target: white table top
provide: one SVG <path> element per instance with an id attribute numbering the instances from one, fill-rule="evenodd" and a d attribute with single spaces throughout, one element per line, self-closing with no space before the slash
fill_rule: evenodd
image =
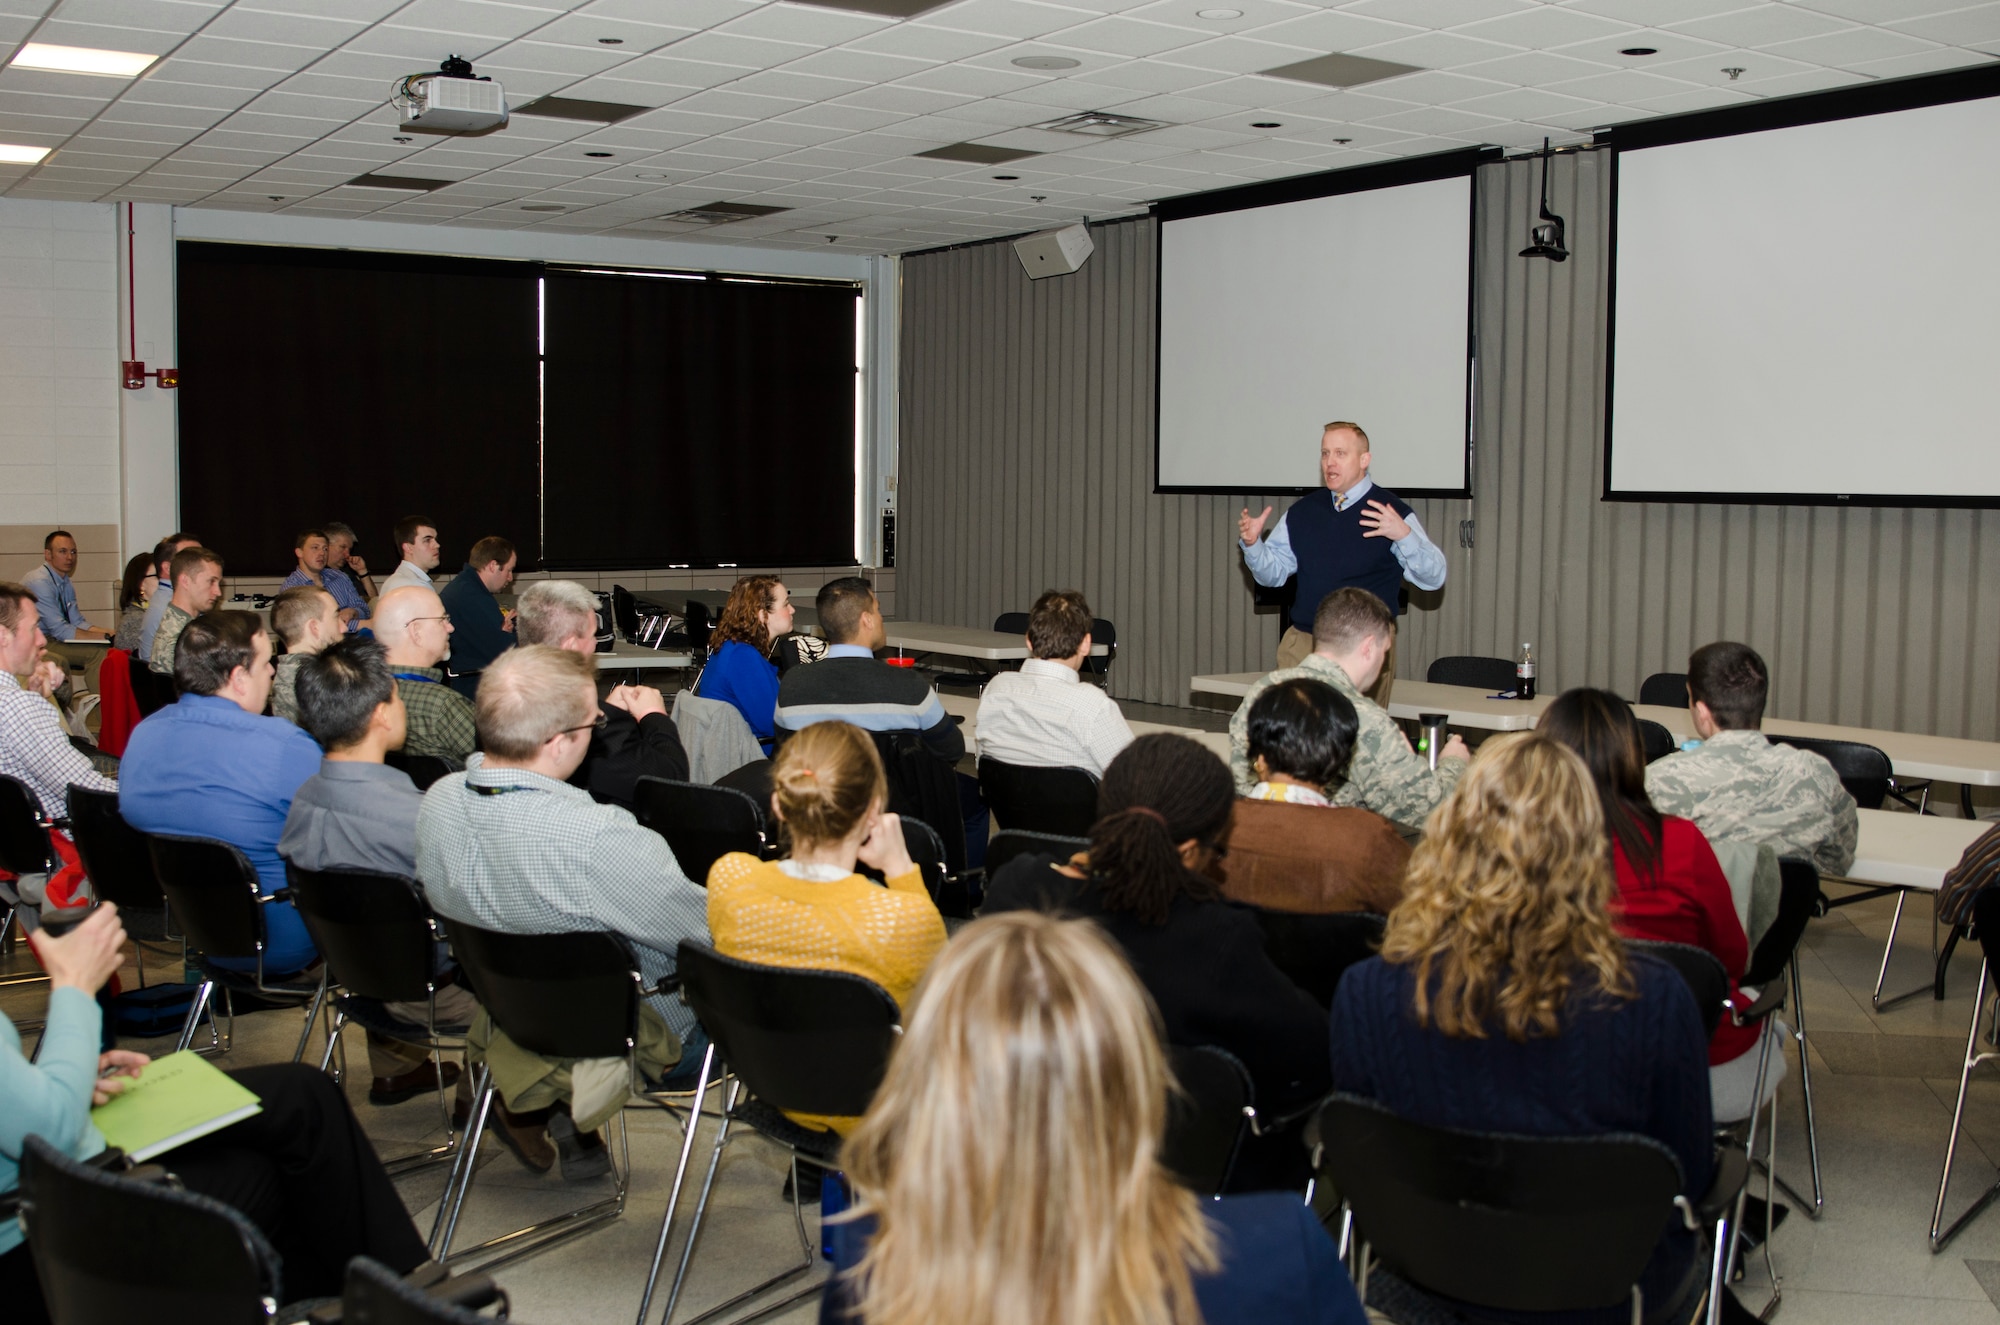
<path id="1" fill-rule="evenodd" d="M 975 628 L 909 621 L 889 621 L 885 623 L 888 646 L 913 653 L 930 653 L 992 661 L 1023 661 L 1030 655 L 1024 637 Z M 1092 656 L 1103 657 L 1109 652 L 1105 645 L 1093 644 Z"/>
<path id="2" fill-rule="evenodd" d="M 1958 862 L 1967 845 L 1994 826 L 1991 822 L 1913 814 L 1908 812 L 1859 809 L 1859 833 L 1856 858 L 1846 878 L 1857 882 L 1887 885 L 1934 892 L 1941 887 L 1944 873 Z"/>
<path id="3" fill-rule="evenodd" d="M 600 652 L 594 655 L 595 664 L 598 669 L 674 669 L 691 667 L 693 659 L 689 653 L 653 649 L 635 645 L 621 639 L 615 642 L 612 651 L 608 653 Z"/>
<path id="4" fill-rule="evenodd" d="M 1490 698 L 1490 692 L 1475 688 L 1397 679 L 1392 691 L 1389 712 L 1395 718 L 1415 720 L 1425 713 L 1445 712 L 1454 726 L 1494 731 L 1524 731 L 1534 726 L 1547 702 L 1544 698 L 1526 702 Z M 1269 673 L 1253 672 L 1191 677 L 1192 691 L 1239 697 L 1247 695 L 1252 685 Z"/>

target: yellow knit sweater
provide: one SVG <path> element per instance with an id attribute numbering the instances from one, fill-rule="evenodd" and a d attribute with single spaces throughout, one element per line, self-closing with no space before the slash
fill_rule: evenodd
<path id="1" fill-rule="evenodd" d="M 947 942 L 944 924 L 916 869 L 887 881 L 886 889 L 855 873 L 828 883 L 791 878 L 774 863 L 731 852 L 714 863 L 707 882 L 709 925 L 717 951 L 734 958 L 766 965 L 852 973 L 882 986 L 903 1008 L 933 958 Z M 798 1123 L 846 1134 L 859 1119 L 790 1114 Z"/>

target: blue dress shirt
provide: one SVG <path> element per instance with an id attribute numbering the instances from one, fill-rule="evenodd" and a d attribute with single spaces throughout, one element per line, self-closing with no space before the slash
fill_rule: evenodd
<path id="1" fill-rule="evenodd" d="M 74 640 L 78 628 L 89 628 L 89 623 L 78 607 L 72 580 L 45 562 L 24 577 L 23 583 L 35 596 L 42 631 L 51 640 L 67 642 Z"/>
<path id="2" fill-rule="evenodd" d="M 1409 581 L 1420 590 L 1433 590 L 1443 587 L 1448 567 L 1442 551 L 1432 542 L 1414 512 L 1406 519 L 1411 531 L 1405 538 L 1391 542 L 1392 550 Z M 1280 515 L 1270 533 L 1254 545 L 1239 543 L 1256 583 L 1268 587 L 1280 587 L 1299 568 L 1284 515 Z M 1375 485 L 1366 475 L 1336 503 L 1339 510 L 1364 500 Z M 1309 494 L 1300 501 L 1322 500 L 1336 501 L 1332 492 Z"/>
<path id="3" fill-rule="evenodd" d="M 269 895 L 287 884 L 277 845 L 297 789 L 319 771 L 323 752 L 310 736 L 283 719 L 250 714 L 226 697 L 184 694 L 179 701 L 146 718 L 133 731 L 120 767 L 120 811 L 139 831 L 210 837 L 229 842 L 241 849 L 257 871 L 262 892 Z M 317 952 L 299 916 L 288 902 L 265 905 L 266 936 L 265 971 L 273 975 L 301 970 L 315 960 Z M 217 961 L 233 969 L 253 969 L 253 962 Z"/>
<path id="4" fill-rule="evenodd" d="M 344 629 L 350 633 L 360 629 L 360 623 L 371 616 L 366 600 L 351 581 L 341 571 L 328 567 L 321 571 L 322 583 L 316 585 L 303 569 L 296 569 L 281 582 L 281 591 L 297 587 L 321 587 L 332 596 L 339 610 L 354 609 L 358 615 L 346 623 Z"/>

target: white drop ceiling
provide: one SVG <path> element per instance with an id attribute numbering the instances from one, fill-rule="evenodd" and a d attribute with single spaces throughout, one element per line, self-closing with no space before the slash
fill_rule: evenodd
<path id="1" fill-rule="evenodd" d="M 0 142 L 55 148 L 38 166 L 0 165 L 0 197 L 138 201 L 206 208 L 886 253 L 1136 212 L 1157 198 L 1477 144 L 1522 148 L 1641 118 L 1978 64 L 2000 56 L 2000 4 L 1936 0 L 1354 0 L 1336 5 L 1264 0 L 953 0 L 907 21 L 780 0 L 542 0 L 0 0 L 0 55 L 29 42 L 147 52 L 163 57 L 138 79 L 0 68 Z M 612 126 L 520 115 L 490 136 L 399 141 L 389 84 L 453 54 L 502 83 L 513 106 L 549 94 L 656 108 Z M 1338 52 L 1419 66 L 1422 71 L 1341 91 L 1256 72 Z M 1028 128 L 1085 109 L 1164 120 L 1170 127 L 1106 141 Z M 919 157 L 919 152 L 964 141 L 1044 153 L 996 167 Z M 787 210 L 705 229 L 659 218 L 722 200 Z M 450 181 L 422 194 L 347 185 L 367 172 Z M 1070 56 L 1079 67 L 1053 74 L 1014 66 L 1022 55 Z"/>

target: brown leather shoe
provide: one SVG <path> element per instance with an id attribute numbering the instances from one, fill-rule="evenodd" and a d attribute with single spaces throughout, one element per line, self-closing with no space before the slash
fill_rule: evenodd
<path id="1" fill-rule="evenodd" d="M 436 1091 L 441 1085 L 451 1087 L 461 1075 L 458 1064 L 447 1062 L 441 1066 L 434 1061 L 428 1060 L 410 1071 L 393 1077 L 376 1077 L 372 1079 L 368 1099 L 371 1104 L 382 1106 L 399 1104 L 422 1093 Z"/>
<path id="2" fill-rule="evenodd" d="M 533 1170 L 546 1173 L 555 1166 L 558 1151 L 548 1135 L 549 1110 L 544 1109 L 522 1114 L 511 1113 L 496 1097 L 489 1119 L 489 1130 L 497 1134 L 504 1145 L 525 1165 Z"/>

